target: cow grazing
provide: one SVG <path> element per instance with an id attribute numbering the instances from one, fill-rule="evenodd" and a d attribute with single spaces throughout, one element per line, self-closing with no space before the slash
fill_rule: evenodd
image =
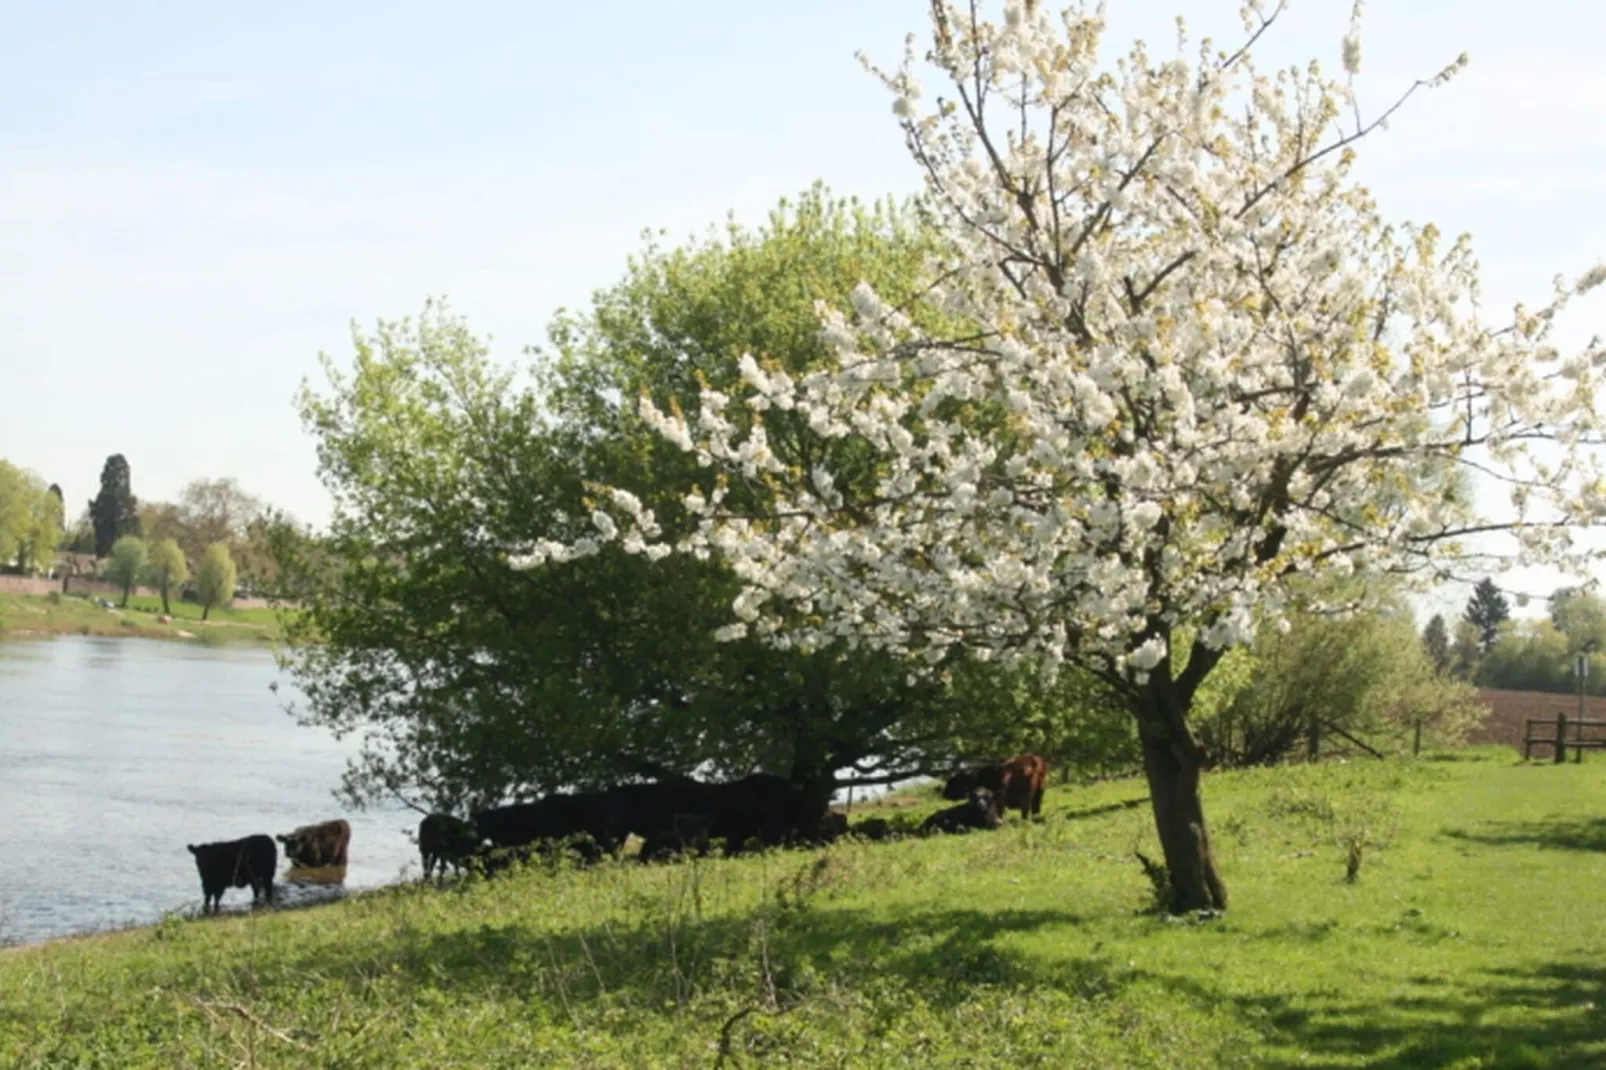
<path id="1" fill-rule="evenodd" d="M 833 842 L 847 834 L 849 827 L 848 817 L 844 814 L 836 811 L 828 811 L 820 821 L 818 836 L 821 843 L 828 844 Z"/>
<path id="2" fill-rule="evenodd" d="M 705 853 L 711 840 L 724 840 L 726 855 L 740 854 L 753 841 L 764 847 L 807 842 L 826 842 L 840 831 L 827 815 L 826 799 L 813 800 L 800 788 L 784 777 L 758 773 L 723 783 L 706 783 L 682 776 L 650 783 L 618 785 L 605 793 L 614 803 L 613 815 L 625 829 L 644 839 L 644 858 L 667 856 L 690 848 Z"/>
<path id="3" fill-rule="evenodd" d="M 489 878 L 528 862 L 534 855 L 537 849 L 535 844 L 510 847 L 503 847 L 490 844 L 482 844 L 471 855 L 464 859 L 463 865 L 483 877 Z"/>
<path id="4" fill-rule="evenodd" d="M 987 788 L 973 788 L 966 802 L 934 813 L 923 822 L 919 830 L 923 836 L 934 832 L 961 833 L 976 829 L 998 829 L 1002 824 L 1002 819 L 997 809 L 993 794 Z"/>
<path id="5" fill-rule="evenodd" d="M 644 862 L 672 861 L 690 852 L 705 857 L 712 848 L 708 831 L 710 820 L 708 814 L 688 813 L 673 813 L 665 826 L 661 821 L 653 824 L 664 826 L 644 836 L 638 858 Z"/>
<path id="6" fill-rule="evenodd" d="M 186 846 L 194 856 L 203 887 L 203 913 L 216 913 L 220 908 L 221 895 L 229 888 L 252 887 L 253 903 L 262 900 L 273 904 L 273 884 L 277 863 L 277 849 L 273 838 L 265 834 L 255 834 L 241 839 Z"/>
<path id="7" fill-rule="evenodd" d="M 572 793 L 552 793 L 535 802 L 516 804 L 479 811 L 474 816 L 476 833 L 498 847 L 519 847 L 568 841 L 587 861 L 595 861 L 605 854 L 615 853 L 628 833 L 619 804 L 605 792 Z"/>
<path id="8" fill-rule="evenodd" d="M 717 785 L 716 804 L 710 836 L 725 839 L 727 855 L 739 854 L 753 840 L 764 847 L 817 841 L 827 807 L 827 800 L 811 801 L 799 787 L 785 778 L 771 774 L 756 773 L 736 780 Z"/>
<path id="9" fill-rule="evenodd" d="M 418 842 L 425 878 L 429 878 L 439 872 L 443 877 L 448 864 L 456 872 L 461 872 L 464 863 L 476 853 L 481 842 L 473 824 L 455 816 L 441 813 L 431 813 L 421 820 L 418 832 Z"/>
<path id="10" fill-rule="evenodd" d="M 286 857 L 296 866 L 307 868 L 318 868 L 347 865 L 347 852 L 351 836 L 351 827 L 345 819 L 337 819 L 317 824 L 302 826 L 287 834 L 280 834 L 275 838 L 283 844 Z"/>
<path id="11" fill-rule="evenodd" d="M 944 787 L 943 798 L 953 801 L 966 799 L 975 788 L 983 788 L 992 792 L 1001 812 L 1017 808 L 1023 818 L 1038 816 L 1041 810 L 1048 768 L 1047 760 L 1035 754 L 1019 754 L 1005 761 L 991 763 L 958 773 L 948 779 Z"/>

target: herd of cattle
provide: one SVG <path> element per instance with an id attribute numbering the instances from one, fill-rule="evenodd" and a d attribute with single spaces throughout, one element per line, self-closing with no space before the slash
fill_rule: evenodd
<path id="1" fill-rule="evenodd" d="M 827 799 L 812 797 L 782 776 L 754 774 L 732 781 L 714 784 L 685 778 L 617 785 L 602 791 L 550 794 L 537 801 L 480 810 L 469 820 L 438 812 L 422 818 L 417 833 L 425 878 L 468 867 L 490 874 L 529 857 L 566 846 L 588 862 L 619 853 L 632 834 L 640 839 L 642 861 L 668 860 L 686 853 L 707 854 L 718 840 L 730 856 L 756 845 L 760 847 L 823 845 L 847 833 L 875 841 L 889 838 L 897 831 L 887 819 L 871 819 L 849 826 L 846 815 L 830 810 Z M 931 815 L 915 830 L 918 835 L 1000 828 L 1006 810 L 1016 809 L 1026 819 L 1041 812 L 1048 764 L 1040 755 L 1024 754 L 957 773 L 945 782 L 943 797 L 958 804 Z M 278 855 L 274 837 L 258 834 L 235 840 L 187 846 L 194 856 L 203 887 L 203 912 L 215 912 L 226 889 L 251 887 L 254 901 L 272 902 Z M 306 869 L 346 866 L 351 830 L 348 821 L 332 820 L 276 836 L 292 865 Z"/>

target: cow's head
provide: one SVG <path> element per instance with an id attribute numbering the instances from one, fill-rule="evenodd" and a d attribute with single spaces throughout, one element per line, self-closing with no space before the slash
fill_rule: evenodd
<path id="1" fill-rule="evenodd" d="M 987 788 L 977 787 L 970 792 L 970 804 L 972 809 L 983 822 L 989 827 L 997 827 L 1002 824 L 1002 820 L 994 793 Z"/>

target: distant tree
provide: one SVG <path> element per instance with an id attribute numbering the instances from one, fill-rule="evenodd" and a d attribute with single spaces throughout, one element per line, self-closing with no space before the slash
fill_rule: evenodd
<path id="1" fill-rule="evenodd" d="M 151 544 L 149 560 L 145 568 L 149 581 L 159 589 L 163 613 L 170 613 L 170 591 L 174 585 L 181 585 L 188 575 L 188 564 L 185 554 L 174 539 L 169 537 L 160 539 Z"/>
<path id="2" fill-rule="evenodd" d="M 1428 623 L 1422 635 L 1423 647 L 1429 659 L 1437 671 L 1442 674 L 1449 672 L 1452 659 L 1451 655 L 1449 631 L 1442 615 L 1436 613 Z"/>
<path id="3" fill-rule="evenodd" d="M 0 459 L 0 565 L 28 574 L 47 571 L 53 562 L 55 549 L 61 538 L 62 520 L 61 501 L 39 476 Z"/>
<path id="4" fill-rule="evenodd" d="M 100 492 L 90 503 L 89 508 L 95 535 L 95 552 L 98 557 L 106 557 L 116 542 L 123 536 L 140 534 L 137 500 L 131 491 L 131 473 L 129 465 L 122 454 L 114 454 L 107 459 L 101 474 Z"/>
<path id="5" fill-rule="evenodd" d="M 1470 682 L 1476 677 L 1483 654 L 1480 632 L 1477 626 L 1463 618 L 1457 621 L 1453 635 L 1450 671 L 1455 678 Z"/>
<path id="6" fill-rule="evenodd" d="M 110 549 L 110 558 L 105 571 L 106 577 L 122 589 L 122 606 L 126 607 L 132 590 L 143 572 L 148 554 L 148 547 L 143 539 L 134 535 L 125 535 L 116 540 Z"/>
<path id="7" fill-rule="evenodd" d="M 94 528 L 90 511 L 86 508 L 71 524 L 63 538 L 63 549 L 73 554 L 84 554 L 93 555 L 96 547 Z"/>
<path id="8" fill-rule="evenodd" d="M 1381 608 L 1339 617 L 1305 613 L 1292 616 L 1287 633 L 1268 626 L 1254 644 L 1251 676 L 1218 715 L 1200 719 L 1200 732 L 1217 765 L 1270 765 L 1303 752 L 1368 748 L 1379 753 L 1419 749 L 1423 730 L 1432 744 L 1453 744 L 1476 716 L 1466 684 L 1447 679 L 1437 670 L 1424 643 L 1413 642 L 1414 626 L 1402 597 Z"/>
<path id="9" fill-rule="evenodd" d="M 55 553 L 63 538 L 64 520 L 64 505 L 58 488 L 53 484 L 32 494 L 32 507 L 31 518 L 19 557 L 19 564 L 24 572 L 48 572 L 54 564 Z M 32 482 L 36 488 L 44 485 L 36 477 Z"/>
<path id="10" fill-rule="evenodd" d="M 31 493 L 26 472 L 4 460 L 0 460 L 0 566 L 9 566 L 17 560 L 27 531 Z"/>
<path id="11" fill-rule="evenodd" d="M 303 532 L 303 527 L 293 516 L 282 510 L 274 508 L 264 508 L 261 513 L 246 523 L 243 537 L 232 551 L 237 563 L 241 584 L 255 593 L 266 595 L 278 594 L 282 585 L 282 572 L 275 550 L 275 533 L 283 529 L 293 534 Z"/>
<path id="12" fill-rule="evenodd" d="M 1550 619 L 1555 628 L 1567 638 L 1569 653 L 1593 653 L 1606 650 L 1606 603 L 1598 594 L 1576 588 L 1561 588 L 1553 593 L 1550 600 Z"/>
<path id="13" fill-rule="evenodd" d="M 151 542 L 163 539 L 174 539 L 187 554 L 198 555 L 205 548 L 193 549 L 189 546 L 189 536 L 180 507 L 170 502 L 144 501 L 139 506 L 137 511 L 140 523 L 140 535 Z"/>
<path id="14" fill-rule="evenodd" d="M 226 544 L 217 541 L 206 548 L 197 567 L 197 592 L 203 608 L 202 621 L 208 619 L 211 608 L 227 603 L 233 596 L 236 579 L 236 568 Z"/>
<path id="15" fill-rule="evenodd" d="M 1463 618 L 1478 629 L 1480 650 L 1486 654 L 1495 642 L 1501 625 L 1510 618 L 1510 607 L 1505 597 L 1488 576 L 1477 583 L 1464 612 Z"/>
<path id="16" fill-rule="evenodd" d="M 213 543 L 225 543 L 230 549 L 231 555 L 238 556 L 239 548 L 246 538 L 249 524 L 264 513 L 264 504 L 259 498 L 244 491 L 233 477 L 193 480 L 180 491 L 177 507 L 185 535 L 179 540 L 188 554 L 198 557 Z"/>

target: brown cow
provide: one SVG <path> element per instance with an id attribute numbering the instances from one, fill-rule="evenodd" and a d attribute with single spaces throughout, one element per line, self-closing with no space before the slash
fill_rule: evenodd
<path id="1" fill-rule="evenodd" d="M 950 800 L 964 799 L 977 787 L 985 788 L 994 794 L 994 801 L 1002 813 L 1010 809 L 1018 809 L 1024 818 L 1040 815 L 1048 768 L 1047 760 L 1038 755 L 1022 753 L 1002 762 L 996 762 L 959 773 L 949 779 L 945 785 L 943 796 Z"/>
<path id="2" fill-rule="evenodd" d="M 286 856 L 296 866 L 307 868 L 318 868 L 347 865 L 347 851 L 351 835 L 350 824 L 342 818 L 317 824 L 302 826 L 287 834 L 281 834 L 276 837 L 284 846 Z"/>

